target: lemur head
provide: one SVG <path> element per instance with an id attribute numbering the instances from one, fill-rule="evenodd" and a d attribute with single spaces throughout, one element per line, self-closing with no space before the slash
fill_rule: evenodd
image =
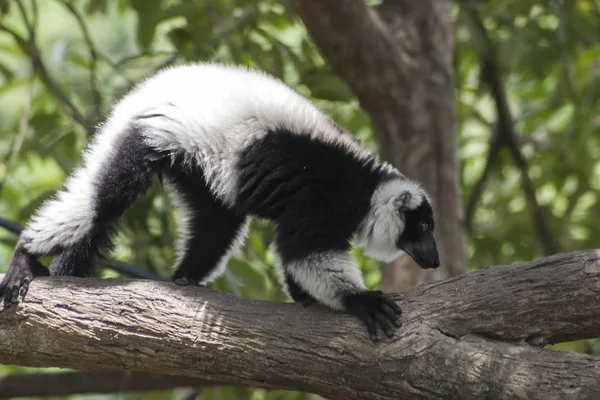
<path id="1" fill-rule="evenodd" d="M 369 256 L 384 262 L 391 262 L 398 258 L 403 251 L 410 255 L 417 264 L 424 269 L 437 268 L 440 264 L 438 251 L 434 236 L 434 223 L 430 201 L 426 193 L 419 185 L 400 176 L 388 180 L 382 181 L 373 193 L 369 210 L 360 225 L 357 234 L 357 243 L 365 248 L 365 254 Z"/>

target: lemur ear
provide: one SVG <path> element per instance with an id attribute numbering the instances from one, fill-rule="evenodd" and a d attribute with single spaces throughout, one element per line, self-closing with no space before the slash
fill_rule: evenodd
<path id="1" fill-rule="evenodd" d="M 403 212 L 407 210 L 408 210 L 408 205 L 412 199 L 412 195 L 409 191 L 405 191 L 393 199 L 393 202 L 396 209 Z"/>

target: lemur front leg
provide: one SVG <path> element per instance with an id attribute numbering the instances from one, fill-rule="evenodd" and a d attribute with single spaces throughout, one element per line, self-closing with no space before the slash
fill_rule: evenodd
<path id="1" fill-rule="evenodd" d="M 356 316 L 366 325 L 370 338 L 374 341 L 378 341 L 378 325 L 388 337 L 392 337 L 396 328 L 401 326 L 400 317 L 401 309 L 395 302 L 380 291 L 370 291 L 366 289 L 360 271 L 346 252 L 338 251 L 321 252 L 309 254 L 301 258 L 289 259 L 282 250 L 278 249 L 282 269 L 285 275 L 287 289 L 290 296 L 296 300 L 295 296 L 302 300 L 302 292 L 313 299 L 333 309 L 347 312 Z M 294 292 L 294 288 L 301 290 Z"/>
<path id="2" fill-rule="evenodd" d="M 304 290 L 299 284 L 295 282 L 291 274 L 283 271 L 283 281 L 285 289 L 288 295 L 296 302 L 301 304 L 305 307 L 318 303 L 318 301 Z"/>

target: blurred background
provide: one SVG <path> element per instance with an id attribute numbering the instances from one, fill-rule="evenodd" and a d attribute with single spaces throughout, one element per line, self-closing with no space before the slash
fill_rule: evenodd
<path id="1" fill-rule="evenodd" d="M 61 187 L 66 176 L 81 162 L 81 153 L 115 101 L 137 82 L 160 68 L 195 61 L 210 61 L 248 65 L 272 73 L 309 98 L 371 149 L 400 168 L 409 177 L 420 180 L 433 196 L 443 268 L 426 274 L 405 258 L 386 266 L 367 259 L 358 248 L 352 251 L 369 287 L 401 292 L 419 284 L 494 265 L 525 261 L 559 252 L 600 247 L 600 0 L 478 0 L 465 1 L 429 0 L 415 1 L 309 0 L 0 0 L 0 217 L 7 228 L 11 222 L 23 225 L 38 206 Z M 172 208 L 158 181 L 123 217 L 111 258 L 134 265 L 140 270 L 168 277 L 175 258 L 172 245 L 176 232 Z M 249 298 L 288 301 L 275 279 L 270 245 L 274 227 L 263 221 L 253 221 L 251 234 L 243 250 L 231 260 L 228 272 L 211 286 Z M 168 389 L 168 383 L 163 390 L 150 392 L 111 389 L 114 394 L 72 394 L 69 398 L 174 399 L 306 399 L 319 397 L 295 392 L 218 387 Z M 27 379 L 24 388 L 41 388 L 47 374 L 64 374 L 64 370 L 0 366 L 0 374 Z M 18 235 L 0 226 L 0 273 L 8 267 Z M 66 393 L 81 376 L 73 375 L 58 384 L 45 386 L 44 399 Z M 600 344 L 593 340 L 558 345 L 553 348 L 599 354 Z M 117 269 L 101 268 L 101 277 L 123 276 Z M 87 386 L 100 392 L 102 381 Z M 115 381 L 113 375 L 98 378 Z"/>

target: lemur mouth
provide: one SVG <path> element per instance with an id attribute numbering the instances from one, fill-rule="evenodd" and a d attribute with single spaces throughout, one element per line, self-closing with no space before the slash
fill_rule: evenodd
<path id="1" fill-rule="evenodd" d="M 435 269 L 440 266 L 440 262 L 439 257 L 436 250 L 434 255 L 430 254 L 423 256 L 416 256 L 411 254 L 407 252 L 419 266 L 423 269 Z"/>
<path id="2" fill-rule="evenodd" d="M 413 243 L 409 243 L 402 246 L 402 250 L 406 252 L 422 269 L 434 269 L 440 267 L 440 261 L 437 247 L 434 237 L 430 240 Z"/>

